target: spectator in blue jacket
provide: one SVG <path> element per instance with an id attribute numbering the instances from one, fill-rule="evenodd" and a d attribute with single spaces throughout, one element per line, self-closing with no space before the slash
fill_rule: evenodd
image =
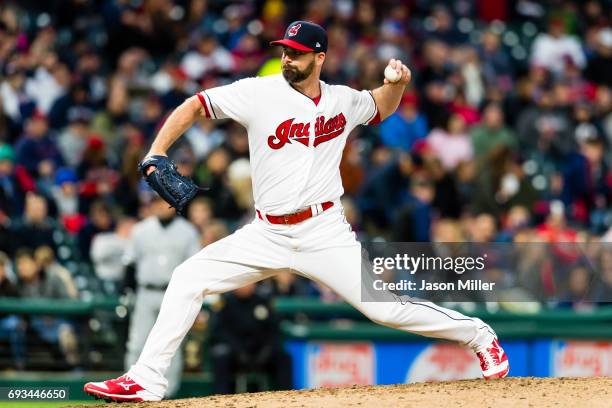
<path id="1" fill-rule="evenodd" d="M 380 124 L 380 137 L 383 144 L 388 147 L 393 148 L 399 148 L 405 151 L 410 151 L 415 142 L 425 138 L 429 132 L 429 129 L 426 117 L 418 110 L 418 99 L 415 94 L 409 93 L 403 96 L 398 110 Z"/>

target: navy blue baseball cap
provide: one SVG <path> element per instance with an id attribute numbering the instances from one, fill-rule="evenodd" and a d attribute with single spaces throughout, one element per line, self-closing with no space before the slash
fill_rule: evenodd
<path id="1" fill-rule="evenodd" d="M 320 25 L 306 21 L 295 21 L 288 26 L 283 39 L 270 42 L 270 45 L 283 45 L 300 51 L 309 52 L 326 52 L 328 41 L 326 32 Z"/>

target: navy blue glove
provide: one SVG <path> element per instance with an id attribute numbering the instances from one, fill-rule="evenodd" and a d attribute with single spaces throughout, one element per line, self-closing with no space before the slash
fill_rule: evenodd
<path id="1" fill-rule="evenodd" d="M 138 167 L 143 176 L 151 188 L 155 191 L 167 202 L 178 211 L 177 213 L 182 214 L 190 200 L 194 198 L 199 191 L 204 190 L 198 187 L 191 179 L 180 174 L 175 165 L 167 156 L 155 155 L 146 158 L 140 163 Z M 153 165 L 156 169 L 147 176 L 147 169 Z"/>

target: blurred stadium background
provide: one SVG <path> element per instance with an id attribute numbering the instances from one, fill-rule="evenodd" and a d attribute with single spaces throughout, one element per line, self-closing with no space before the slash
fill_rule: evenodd
<path id="1" fill-rule="evenodd" d="M 612 308 L 612 261 L 608 244 L 612 238 L 612 175 L 610 168 L 612 133 L 612 3 L 608 0 L 443 0 L 370 1 L 364 0 L 259 1 L 155 0 L 22 0 L 0 2 L 0 386 L 71 386 L 72 398 L 82 398 L 82 380 L 104 379 L 123 372 L 131 316 L 140 290 L 163 290 L 163 282 L 143 282 L 126 253 L 136 221 L 156 216 L 155 200 L 142 183 L 135 168 L 169 111 L 196 92 L 244 77 L 279 73 L 279 54 L 267 42 L 281 37 L 288 22 L 298 19 L 313 20 L 328 29 L 330 47 L 322 74 L 325 81 L 369 90 L 379 85 L 388 58 L 399 58 L 411 68 L 414 77 L 397 112 L 379 126 L 356 129 L 348 142 L 342 162 L 346 216 L 363 243 L 388 241 L 563 242 L 595 243 L 595 266 L 586 269 L 580 259 L 551 259 L 526 265 L 521 273 L 537 287 L 546 289 L 551 270 L 564 263 L 569 275 L 564 302 L 554 304 L 487 302 L 463 302 L 453 306 L 486 319 L 505 341 L 514 376 L 612 375 Z M 467 378 L 479 375 L 472 356 L 463 349 L 374 326 L 324 288 L 286 273 L 243 293 L 208 300 L 183 346 L 183 376 L 175 397 L 215 393 L 215 370 L 229 366 L 227 392 L 279 387 L 278 372 L 292 370 L 291 388 Z M 197 230 L 200 248 L 226 235 L 253 218 L 246 131 L 233 122 L 202 121 L 189 130 L 171 152 L 181 171 L 213 189 L 191 205 L 186 218 Z M 231 344 L 240 361 L 223 366 L 221 344 Z M 287 364 L 268 364 L 281 343 L 288 354 L 273 359 Z"/>

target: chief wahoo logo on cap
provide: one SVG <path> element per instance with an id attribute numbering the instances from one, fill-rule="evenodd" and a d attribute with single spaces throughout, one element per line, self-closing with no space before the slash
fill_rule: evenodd
<path id="1" fill-rule="evenodd" d="M 301 24 L 297 24 L 293 26 L 288 30 L 288 36 L 294 36 L 299 32 L 297 31 L 301 28 Z"/>

